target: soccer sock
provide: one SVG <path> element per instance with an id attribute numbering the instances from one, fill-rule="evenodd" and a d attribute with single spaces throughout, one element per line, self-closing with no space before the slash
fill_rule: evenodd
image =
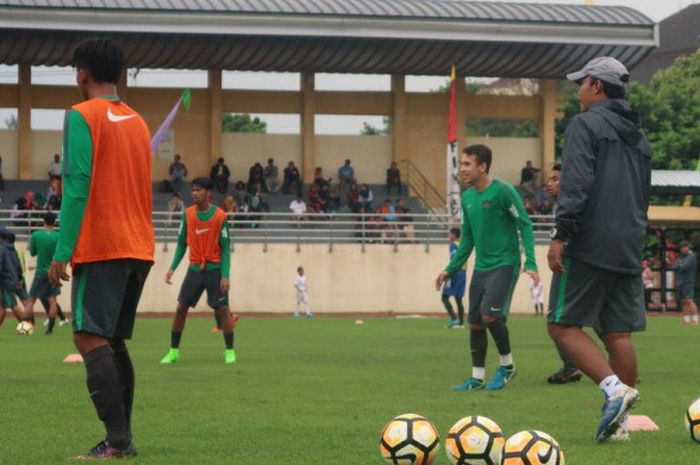
<path id="1" fill-rule="evenodd" d="M 48 328 L 47 329 L 47 333 L 51 333 L 53 330 L 55 323 L 55 317 L 51 318 L 49 318 Z"/>
<path id="2" fill-rule="evenodd" d="M 684 321 L 688 323 L 692 322 L 691 321 L 691 316 L 689 315 L 685 315 L 684 317 Z"/>
<path id="3" fill-rule="evenodd" d="M 62 310 L 61 306 L 57 304 L 57 315 L 61 321 L 66 321 L 66 318 Z"/>
<path id="4" fill-rule="evenodd" d="M 485 368 L 483 367 L 473 367 L 472 370 L 472 377 L 478 380 L 483 381 L 485 378 Z"/>
<path id="5" fill-rule="evenodd" d="M 114 352 L 109 345 L 103 345 L 87 353 L 84 358 L 87 374 L 87 385 L 90 397 L 94 404 L 99 418 L 105 425 L 107 432 L 107 438 L 112 446 L 119 449 L 127 448 L 130 440 L 123 402 L 122 387 L 118 365 Z"/>
<path id="6" fill-rule="evenodd" d="M 470 345 L 471 351 L 473 372 L 477 369 L 481 369 L 482 376 L 480 377 L 473 375 L 476 379 L 484 380 L 483 372 L 485 364 L 487 349 L 487 335 L 485 330 L 471 329 L 470 334 Z"/>
<path id="7" fill-rule="evenodd" d="M 505 322 L 502 319 L 498 318 L 487 325 L 496 345 L 501 356 L 507 356 L 511 354 L 511 349 L 508 329 Z M 512 369 L 512 363 L 507 365 L 501 365 Z"/>
<path id="8" fill-rule="evenodd" d="M 233 349 L 234 347 L 234 334 L 235 333 L 231 332 L 229 333 L 225 333 L 223 334 L 225 342 L 226 348 L 227 349 Z"/>
<path id="9" fill-rule="evenodd" d="M 455 321 L 456 317 L 452 306 L 449 300 L 449 296 L 443 294 L 441 299 L 444 306 L 450 318 L 450 321 Z"/>
<path id="10" fill-rule="evenodd" d="M 624 385 L 623 384 L 618 377 L 618 376 L 613 374 L 603 379 L 599 385 L 601 389 L 605 394 L 608 399 L 616 395 L 622 391 Z"/>
<path id="11" fill-rule="evenodd" d="M 464 308 L 463 304 L 462 299 L 457 298 L 456 300 L 458 312 L 459 320 L 460 325 L 464 325 Z"/>
<path id="12" fill-rule="evenodd" d="M 699 318 L 698 314 L 694 314 L 693 316 L 692 314 L 692 320 L 697 322 L 699 319 Z"/>
<path id="13" fill-rule="evenodd" d="M 135 385 L 135 375 L 133 365 L 127 348 L 123 340 L 117 340 L 112 346 L 119 369 L 122 386 L 124 410 L 129 434 L 129 439 L 131 439 L 131 415 L 133 404 Z"/>
<path id="14" fill-rule="evenodd" d="M 499 355 L 499 362 L 500 366 L 505 367 L 511 369 L 513 368 L 513 359 L 512 354 L 508 354 L 506 355 Z"/>
<path id="15" fill-rule="evenodd" d="M 221 320 L 220 316 L 215 311 L 214 315 L 216 322 L 216 328 L 218 329 L 222 329 Z"/>
<path id="16" fill-rule="evenodd" d="M 179 348 L 182 332 L 172 331 L 171 332 L 171 348 L 175 349 Z"/>

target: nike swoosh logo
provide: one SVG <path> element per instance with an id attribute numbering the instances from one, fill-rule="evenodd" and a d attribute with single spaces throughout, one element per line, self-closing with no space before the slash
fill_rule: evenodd
<path id="1" fill-rule="evenodd" d="M 198 235 L 202 234 L 210 229 L 208 228 L 204 228 L 206 229 L 195 229 L 195 233 Z"/>
<path id="2" fill-rule="evenodd" d="M 491 311 L 494 312 L 498 312 L 502 310 L 498 308 L 497 308 L 491 307 Z"/>
<path id="3" fill-rule="evenodd" d="M 108 108 L 107 113 L 107 117 L 109 121 L 117 123 L 120 122 L 130 119 L 138 115 L 135 114 L 127 115 L 116 115 L 111 112 L 111 108 Z"/>
<path id="4" fill-rule="evenodd" d="M 538 457 L 541 463 L 549 463 L 550 460 L 554 451 L 554 445 L 550 443 L 549 446 L 550 446 L 546 454 L 542 455 L 541 453 L 538 453 Z"/>

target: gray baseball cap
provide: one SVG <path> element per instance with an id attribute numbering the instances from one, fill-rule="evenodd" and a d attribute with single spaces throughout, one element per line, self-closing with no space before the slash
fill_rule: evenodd
<path id="1" fill-rule="evenodd" d="M 572 73 L 566 75 L 567 79 L 574 82 L 578 82 L 588 76 L 593 77 L 608 83 L 622 87 L 629 81 L 629 72 L 625 66 L 619 61 L 612 57 L 599 57 L 591 60 L 579 71 Z"/>

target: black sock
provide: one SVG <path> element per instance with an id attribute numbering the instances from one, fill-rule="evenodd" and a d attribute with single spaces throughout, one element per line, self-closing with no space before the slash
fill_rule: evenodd
<path id="1" fill-rule="evenodd" d="M 215 312 L 214 315 L 216 322 L 216 328 L 218 329 L 222 329 L 221 317 L 219 316 L 218 312 Z"/>
<path id="2" fill-rule="evenodd" d="M 456 298 L 456 302 L 458 311 L 458 317 L 460 325 L 464 325 L 464 308 L 462 299 L 458 298 Z"/>
<path id="3" fill-rule="evenodd" d="M 235 333 L 231 332 L 229 333 L 225 333 L 223 334 L 225 342 L 226 348 L 227 349 L 233 349 L 234 347 L 234 334 Z"/>
<path id="4" fill-rule="evenodd" d="M 175 349 L 179 348 L 182 332 L 171 331 L 171 348 Z"/>
<path id="5" fill-rule="evenodd" d="M 507 355 L 511 353 L 511 349 L 508 329 L 504 320 L 498 317 L 497 319 L 488 324 L 487 326 L 499 351 L 499 355 Z M 513 368 L 510 365 L 505 368 Z"/>
<path id="6" fill-rule="evenodd" d="M 451 321 L 455 321 L 456 317 L 452 306 L 449 300 L 449 296 L 445 295 L 442 295 L 442 302 L 445 308 L 449 315 Z"/>
<path id="7" fill-rule="evenodd" d="M 117 360 L 113 351 L 109 345 L 103 345 L 87 353 L 84 358 L 87 374 L 87 383 L 88 391 L 95 407 L 99 418 L 104 424 L 107 431 L 107 439 L 112 446 L 119 449 L 126 449 L 129 444 L 129 433 L 123 404 L 122 385 Z"/>
<path id="8" fill-rule="evenodd" d="M 473 367 L 483 368 L 485 365 L 487 349 L 487 335 L 485 330 L 481 330 L 471 329 L 470 334 L 470 343 L 472 362 Z"/>
<path id="9" fill-rule="evenodd" d="M 62 310 L 61 306 L 57 304 L 57 315 L 61 321 L 66 321 L 66 318 Z"/>
<path id="10" fill-rule="evenodd" d="M 53 330 L 55 323 L 55 317 L 51 318 L 51 316 L 48 321 L 49 321 L 47 331 L 47 333 L 51 333 Z"/>
<path id="11" fill-rule="evenodd" d="M 29 318 L 25 321 L 28 321 L 33 325 L 37 324 L 35 322 L 35 317 L 33 316 Z"/>
<path id="12" fill-rule="evenodd" d="M 124 411 L 129 435 L 129 439 L 131 439 L 131 415 L 133 404 L 135 384 L 135 377 L 133 365 L 126 346 L 123 340 L 116 340 L 112 346 L 119 370 L 122 387 Z"/>

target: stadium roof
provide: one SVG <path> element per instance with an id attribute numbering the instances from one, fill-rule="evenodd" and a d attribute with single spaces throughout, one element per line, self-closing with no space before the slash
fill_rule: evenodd
<path id="1" fill-rule="evenodd" d="M 453 62 L 461 74 L 475 76 L 559 78 L 597 55 L 615 55 L 631 69 L 658 45 L 656 26 L 650 19 L 635 10 L 625 7 L 473 2 L 446 0 L 0 0 L 0 63 L 26 63 L 36 65 L 68 65 L 72 46 L 87 34 L 110 34 L 124 44 L 130 66 L 147 68 L 230 69 L 242 70 L 414 74 L 447 74 Z"/>
<path id="2" fill-rule="evenodd" d="M 652 193 L 660 195 L 700 195 L 700 171 L 680 170 L 652 170 Z"/>

